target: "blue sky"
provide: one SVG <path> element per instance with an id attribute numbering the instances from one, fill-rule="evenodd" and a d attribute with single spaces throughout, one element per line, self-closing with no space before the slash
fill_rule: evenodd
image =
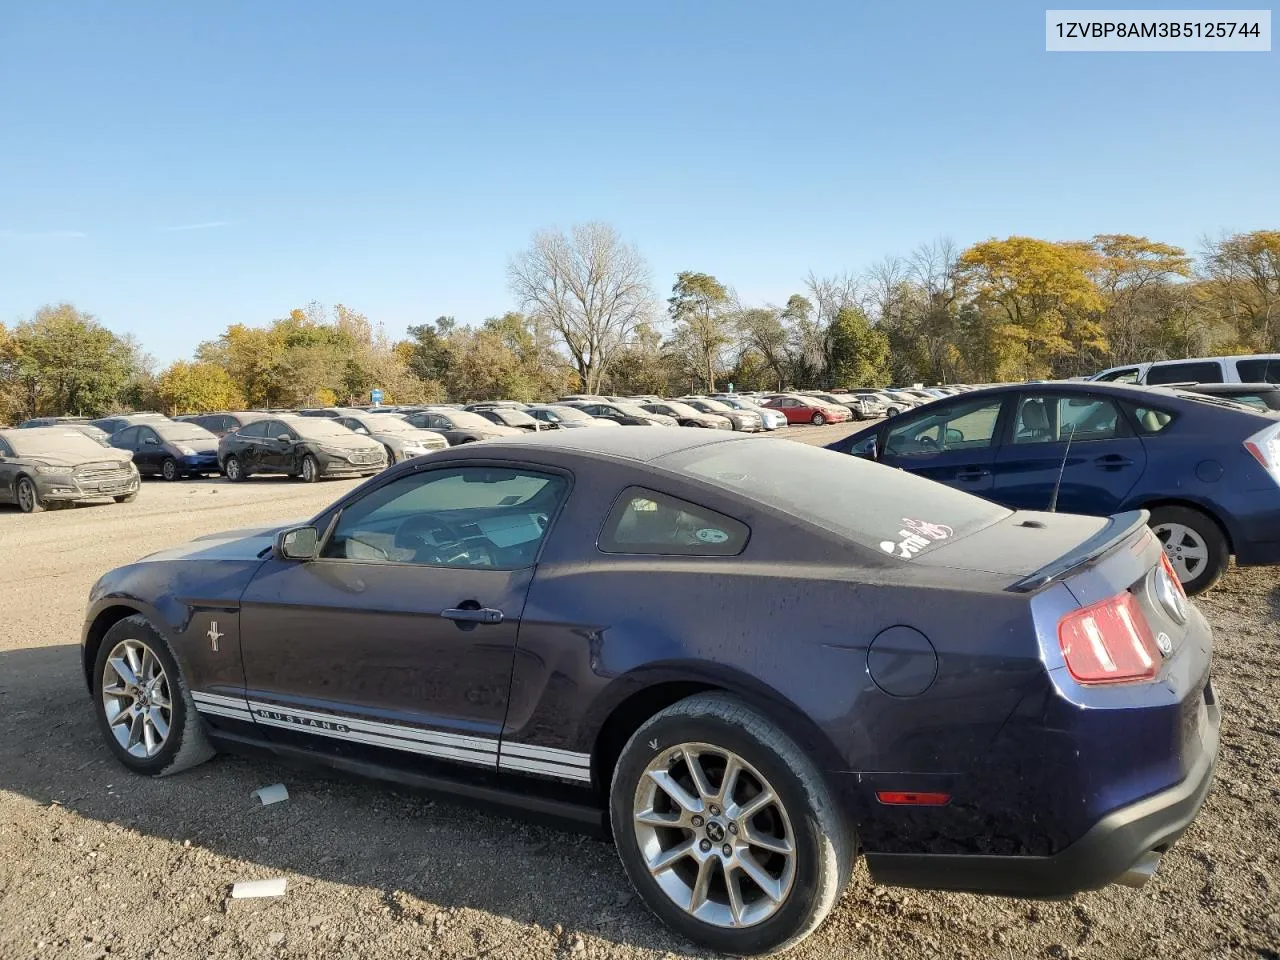
<path id="1" fill-rule="evenodd" d="M 961 244 L 1017 232 L 1059 240 L 1128 231 L 1194 247 L 1202 233 L 1280 226 L 1277 54 L 1045 54 L 1043 6 L 1021 3 L 612 3 L 254 2 L 112 4 L 8 0 L 0 81 L 0 320 L 12 324 L 45 302 L 71 301 L 119 332 L 134 332 L 163 363 L 184 356 L 232 322 L 262 323 L 310 300 L 354 306 L 398 336 L 407 325 L 450 313 L 469 323 L 511 307 L 504 267 L 535 229 L 593 219 L 610 221 L 647 256 L 662 297 L 679 269 L 712 272 L 750 302 L 783 302 L 809 272 L 851 271 L 945 234 Z"/>

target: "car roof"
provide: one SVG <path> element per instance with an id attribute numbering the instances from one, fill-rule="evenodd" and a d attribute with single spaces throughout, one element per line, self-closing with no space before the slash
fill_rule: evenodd
<path id="1" fill-rule="evenodd" d="M 649 462 L 670 454 L 719 442 L 769 442 L 747 437 L 738 437 L 725 431 L 709 431 L 658 427 L 611 430 L 544 431 L 486 440 L 482 450 L 473 451 L 478 457 L 486 451 L 503 450 L 514 456 L 530 448 L 551 448 L 611 459 Z"/>

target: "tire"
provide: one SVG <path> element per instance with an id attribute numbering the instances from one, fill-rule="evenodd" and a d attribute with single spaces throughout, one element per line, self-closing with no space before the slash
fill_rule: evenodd
<path id="1" fill-rule="evenodd" d="M 133 502 L 138 498 L 138 493 L 136 490 L 135 492 L 121 496 L 117 496 L 113 498 L 115 502 L 120 504 Z"/>
<path id="2" fill-rule="evenodd" d="M 15 488 L 15 501 L 20 511 L 29 514 L 43 512 L 46 508 L 40 497 L 34 482 L 29 477 L 19 476 Z"/>
<path id="3" fill-rule="evenodd" d="M 815 411 L 810 419 L 813 426 L 823 426 L 826 422 L 826 418 L 821 412 Z"/>
<path id="4" fill-rule="evenodd" d="M 850 875 L 856 848 L 852 829 L 839 811 L 829 786 L 807 755 L 767 717 L 727 694 L 699 694 L 670 706 L 644 723 L 625 745 L 613 773 L 610 791 L 610 813 L 615 843 L 631 882 L 650 909 L 673 930 L 701 946 L 732 955 L 751 955 L 781 950 L 798 942 L 818 927 L 836 903 Z M 730 819 L 732 806 L 719 807 L 705 795 L 720 789 L 729 756 L 743 764 L 729 798 L 737 807 L 749 806 L 767 784 L 775 798 L 743 820 Z M 654 769 L 688 785 L 689 798 L 706 817 L 670 812 L 679 809 L 649 774 Z M 692 838 L 699 842 L 665 868 L 651 873 L 648 861 Z M 683 827 L 667 828 L 636 820 L 637 809 L 653 818 L 683 816 Z M 688 910 L 703 870 L 709 871 L 699 917 Z M 707 790 L 695 801 L 689 752 L 702 771 Z M 744 871 L 746 862 L 772 885 L 777 902 Z M 733 877 L 741 912 L 734 907 L 725 875 Z M 774 844 L 774 853 L 760 845 L 759 840 Z M 790 853 L 779 850 L 789 842 Z"/>
<path id="5" fill-rule="evenodd" d="M 318 463 L 313 455 L 307 453 L 304 457 L 301 463 L 300 477 L 303 482 L 308 483 L 315 483 L 319 478 L 319 467 Z"/>
<path id="6" fill-rule="evenodd" d="M 1149 525 L 1158 538 L 1186 593 L 1193 596 L 1208 590 L 1220 579 L 1228 564 L 1230 549 L 1223 530 L 1212 517 L 1194 508 L 1179 506 L 1155 507 L 1151 512 Z"/>
<path id="7" fill-rule="evenodd" d="M 396 456 L 393 450 L 390 446 L 384 446 L 387 457 L 387 466 L 395 465 L 397 461 Z"/>
<path id="8" fill-rule="evenodd" d="M 888 407 L 885 416 L 888 417 L 892 417 L 897 416 L 900 411 L 897 407 Z"/>
<path id="9" fill-rule="evenodd" d="M 161 476 L 165 481 L 172 482 L 179 480 L 181 477 L 181 473 L 175 460 L 171 458 L 166 458 L 162 463 L 160 472 Z"/>
<path id="10" fill-rule="evenodd" d="M 107 631 L 99 647 L 92 676 L 95 716 L 108 747 L 119 762 L 133 772 L 147 776 L 165 776 L 191 768 L 212 757 L 215 752 L 206 735 L 186 681 L 167 642 L 143 615 L 133 615 L 120 621 Z M 114 688 L 127 689 L 123 672 L 108 664 L 109 660 L 131 664 L 135 679 L 144 680 L 153 675 L 149 671 L 154 662 L 163 672 L 163 681 L 142 698 L 148 705 L 147 716 L 137 716 L 113 725 L 111 718 L 126 715 L 140 702 L 138 693 L 109 698 L 104 694 L 108 681 Z M 152 738 L 159 736 L 159 727 L 146 717 L 157 715 L 164 718 L 165 732 L 152 752 Z M 137 661 L 119 654 L 126 649 L 138 652 Z M 109 699 L 117 711 L 109 717 L 107 703 Z M 139 665 L 147 672 L 140 678 L 136 672 Z M 160 706 L 161 698 L 170 705 L 167 710 Z"/>
<path id="11" fill-rule="evenodd" d="M 236 456 L 228 456 L 223 465 L 223 471 L 225 475 L 230 482 L 243 482 L 246 478 L 246 474 L 241 463 Z"/>

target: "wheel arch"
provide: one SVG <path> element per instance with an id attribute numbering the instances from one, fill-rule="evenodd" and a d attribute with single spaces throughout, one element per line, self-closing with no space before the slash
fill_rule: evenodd
<path id="1" fill-rule="evenodd" d="M 108 631 L 119 622 L 130 616 L 142 614 L 154 623 L 154 619 L 139 608 L 118 602 L 114 602 L 96 613 L 91 621 L 86 625 L 82 645 L 82 670 L 86 684 L 90 690 L 94 689 L 92 672 L 103 639 Z"/>
<path id="2" fill-rule="evenodd" d="M 1157 509 L 1164 507 L 1179 507 L 1192 510 L 1205 515 L 1214 522 L 1222 533 L 1227 543 L 1229 553 L 1234 556 L 1235 552 L 1232 534 L 1229 526 L 1214 508 L 1204 503 L 1195 500 L 1173 497 L 1156 497 L 1143 500 L 1134 504 L 1133 509 L 1143 509 L 1153 512 Z"/>
<path id="3" fill-rule="evenodd" d="M 800 748 L 811 755 L 822 772 L 839 769 L 843 764 L 834 745 L 818 726 L 781 693 L 751 677 L 733 672 L 710 673 L 692 669 L 684 672 L 667 670 L 660 675 L 622 677 L 600 698 L 606 703 L 597 705 L 598 724 L 592 739 L 591 758 L 592 782 L 606 801 L 614 768 L 626 743 L 641 725 L 660 711 L 688 697 L 703 693 L 723 693 L 736 697 L 774 721 Z M 838 785 L 828 780 L 834 790 Z"/>

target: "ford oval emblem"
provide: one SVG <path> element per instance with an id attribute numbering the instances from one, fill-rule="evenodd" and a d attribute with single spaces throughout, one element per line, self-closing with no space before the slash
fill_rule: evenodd
<path id="1" fill-rule="evenodd" d="M 1173 644 L 1171 638 L 1165 632 L 1160 632 L 1156 639 L 1156 644 L 1162 656 L 1167 657 L 1173 652 Z"/>

